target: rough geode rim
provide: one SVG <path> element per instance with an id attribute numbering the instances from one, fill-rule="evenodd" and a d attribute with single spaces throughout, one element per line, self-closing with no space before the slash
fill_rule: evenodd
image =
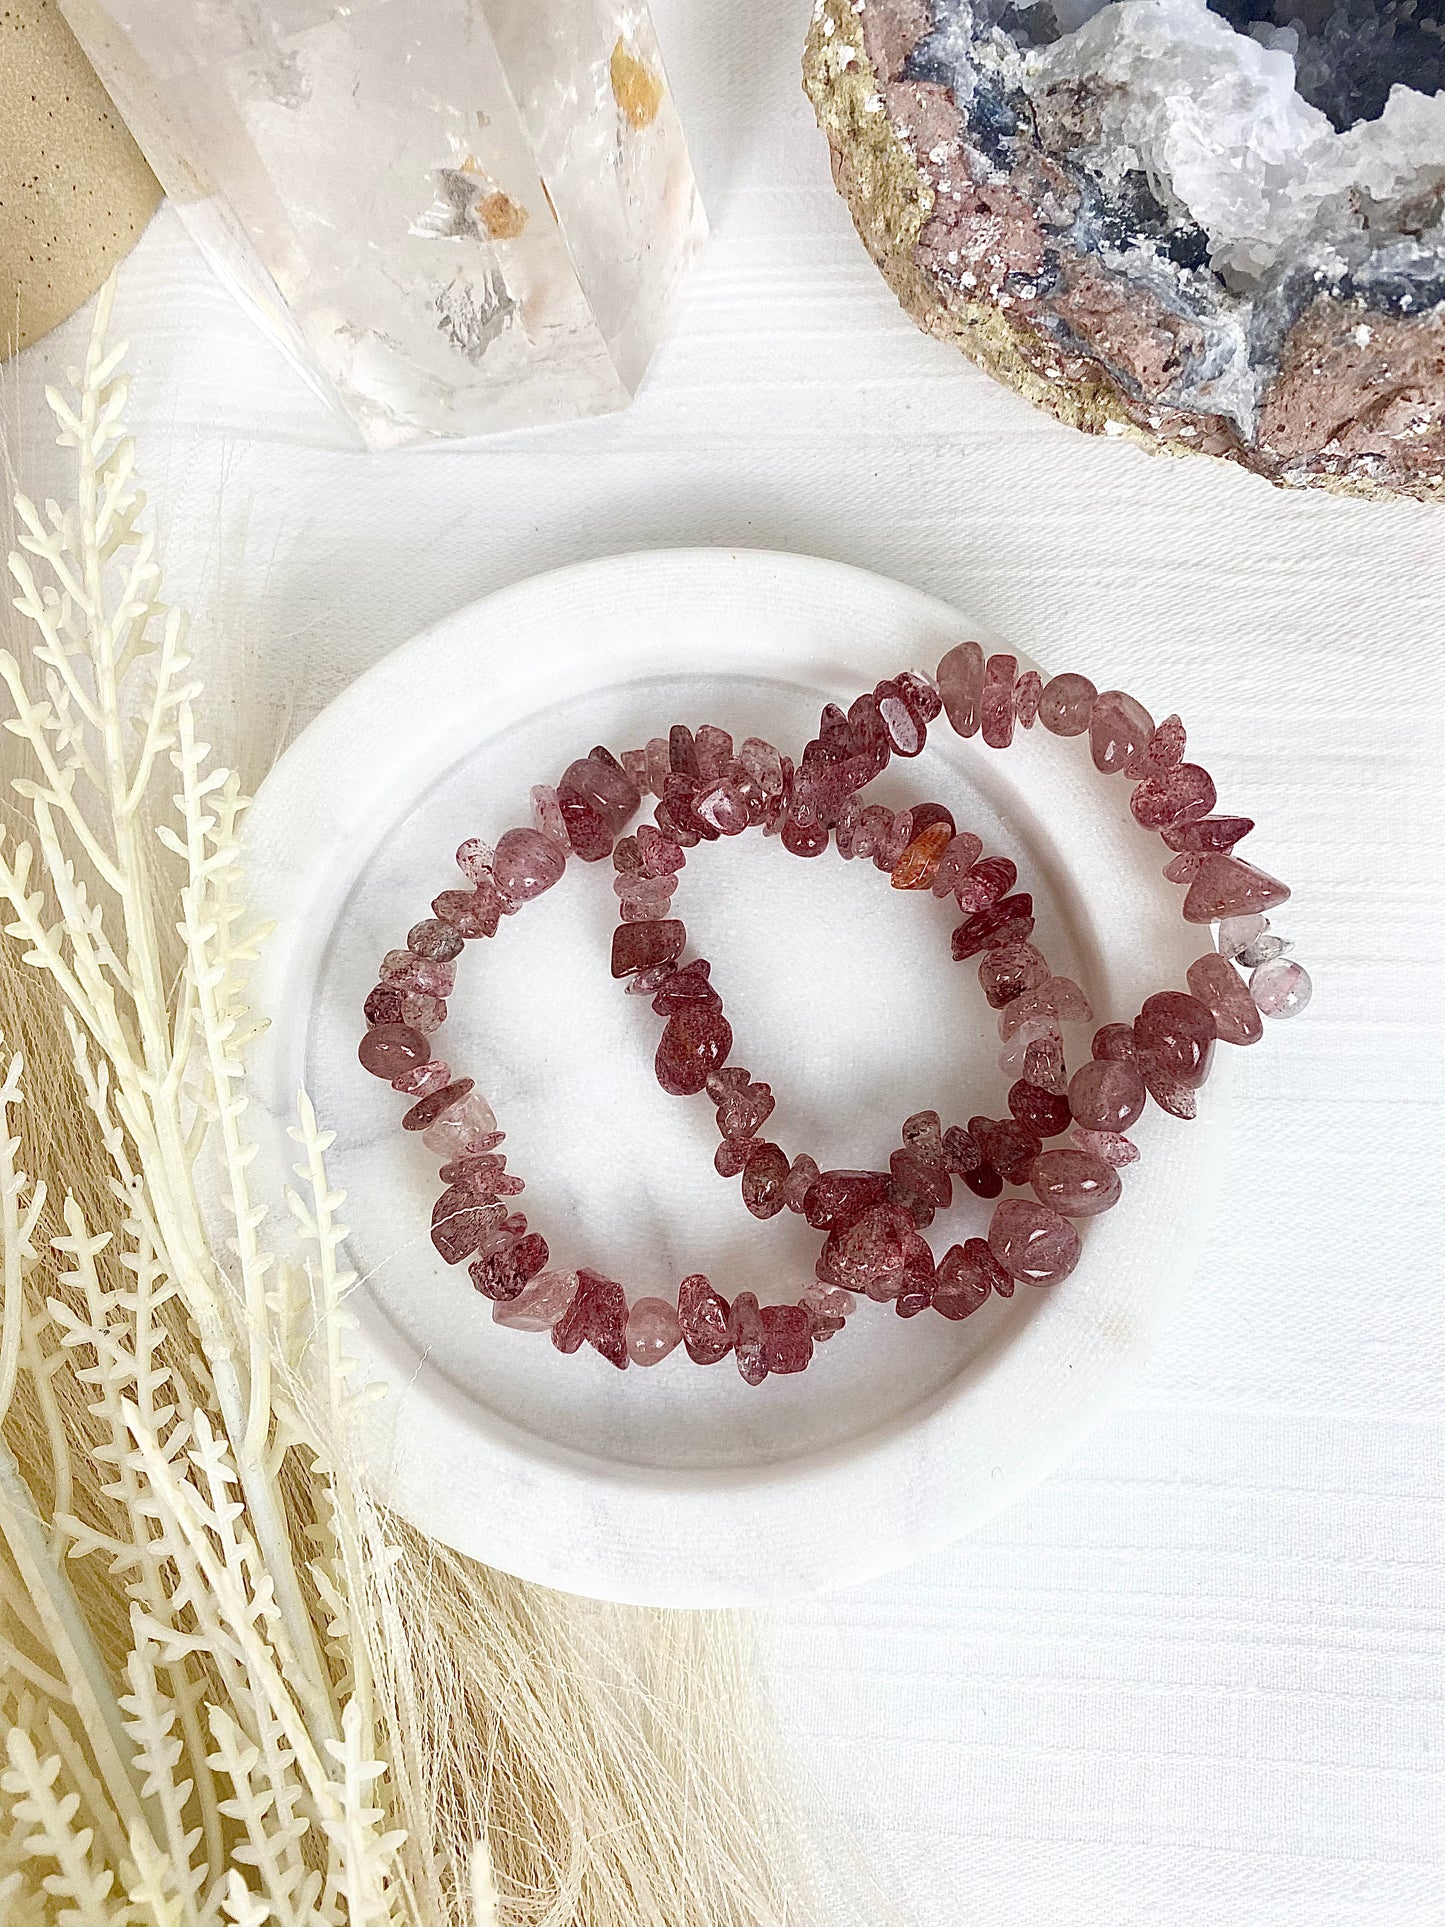
<path id="1" fill-rule="evenodd" d="M 1325 447 L 1283 458 L 1245 440 L 1227 418 L 1138 398 L 1125 387 L 1099 357 L 1041 334 L 1023 315 L 986 294 L 971 296 L 933 274 L 919 256 L 920 239 L 937 200 L 935 188 L 884 103 L 886 82 L 867 50 L 860 0 L 816 0 L 804 52 L 802 85 L 828 142 L 833 176 L 866 249 L 907 314 L 928 334 L 957 347 L 996 379 L 1066 425 L 1090 434 L 1125 439 L 1152 453 L 1213 456 L 1231 461 L 1279 487 L 1317 489 L 1358 498 L 1445 500 L 1445 472 L 1382 475 L 1379 457 L 1354 456 Z"/>

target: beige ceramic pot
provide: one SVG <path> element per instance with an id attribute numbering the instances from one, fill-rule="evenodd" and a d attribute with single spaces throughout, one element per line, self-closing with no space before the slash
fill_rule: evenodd
<path id="1" fill-rule="evenodd" d="M 52 0 L 7 0 L 0 8 L 0 359 L 40 337 L 83 303 L 134 244 L 161 197 L 156 180 Z"/>

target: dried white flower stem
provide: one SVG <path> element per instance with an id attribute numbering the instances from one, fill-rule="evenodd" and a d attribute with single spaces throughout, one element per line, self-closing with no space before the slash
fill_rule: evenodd
<path id="1" fill-rule="evenodd" d="M 300 1095 L 291 1209 L 267 1215 L 252 1192 L 243 1075 L 246 970 L 258 946 L 236 886 L 240 787 L 202 739 L 183 617 L 165 607 L 123 423 L 122 350 L 106 347 L 107 290 L 73 397 L 49 395 L 77 479 L 74 510 L 18 498 L 19 552 L 10 559 L 29 645 L 0 653 L 0 678 L 25 766 L 10 786 L 29 825 L 19 842 L 0 837 L 0 896 L 15 949 L 0 955 L 0 1007 L 9 1036 L 0 1096 L 0 1913 L 6 1927 L 669 1927 L 805 1927 L 798 1842 L 747 1709 L 745 1641 L 729 1619 L 597 1609 L 482 1569 L 422 1539 L 380 1508 L 356 1473 L 342 1194 L 325 1170 L 331 1138 Z M 215 1176 L 229 1236 L 215 1236 L 196 1164 Z"/>

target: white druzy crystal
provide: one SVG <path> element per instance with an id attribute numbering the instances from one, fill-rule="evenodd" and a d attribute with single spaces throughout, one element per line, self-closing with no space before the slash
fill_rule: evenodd
<path id="1" fill-rule="evenodd" d="M 1358 227 L 1360 201 L 1369 202 L 1372 229 L 1398 232 L 1400 217 L 1445 179 L 1445 98 L 1395 85 L 1382 116 L 1337 133 L 1326 115 L 1295 92 L 1294 35 L 1286 29 L 1258 39 L 1238 32 L 1202 0 L 1115 0 L 1051 45 L 1023 55 L 1023 85 L 1034 96 L 1065 84 L 1088 82 L 1099 125 L 1096 160 L 1110 171 L 1142 170 L 1165 205 L 1188 214 L 1209 237 L 1211 264 L 1235 287 L 1246 290 L 1340 230 Z"/>

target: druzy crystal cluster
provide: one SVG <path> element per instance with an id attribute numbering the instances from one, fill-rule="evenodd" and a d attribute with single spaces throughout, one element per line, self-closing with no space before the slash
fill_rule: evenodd
<path id="1" fill-rule="evenodd" d="M 197 241 L 320 391 L 372 446 L 484 432 L 623 406 L 643 376 L 679 281 L 706 231 L 691 166 L 645 5 L 629 0 L 251 0 L 231 8 L 206 0 L 63 0 L 67 16 Z"/>
<path id="2" fill-rule="evenodd" d="M 1445 8 L 1433 0 L 856 0 L 821 0 L 810 40 L 806 82 L 833 149 L 835 173 L 874 255 L 913 315 L 1077 426 L 1226 455 L 1279 481 L 1430 494 L 1445 482 Z"/>

